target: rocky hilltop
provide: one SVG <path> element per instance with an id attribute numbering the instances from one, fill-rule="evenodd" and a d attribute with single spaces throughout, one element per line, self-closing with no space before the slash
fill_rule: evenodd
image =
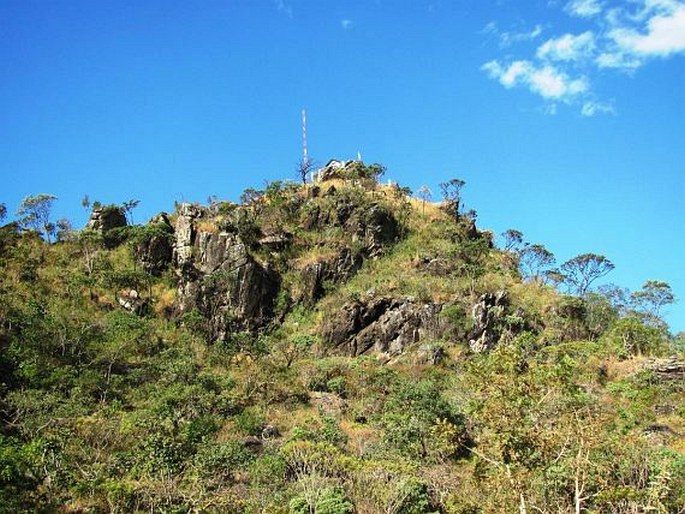
<path id="1" fill-rule="evenodd" d="M 427 187 L 417 192 L 379 180 L 385 168 L 356 161 L 329 161 L 312 183 L 272 182 L 262 190 L 246 189 L 238 203 L 214 200 L 207 205 L 183 203 L 141 225 L 130 225 L 126 217 L 137 202 L 94 207 L 86 229 L 58 232 L 56 244 L 44 241 L 40 226 L 15 221 L 0 228 L 0 512 L 232 512 L 284 514 L 570 512 L 681 512 L 685 501 L 685 401 L 683 337 L 671 335 L 659 315 L 662 307 L 675 300 L 668 284 L 650 279 L 639 292 L 596 284 L 614 265 L 603 255 L 584 253 L 559 265 L 544 245 L 529 243 L 513 228 L 498 237 L 476 225 L 477 214 L 464 208 L 461 179 L 441 183 L 442 201 L 433 203 Z"/>

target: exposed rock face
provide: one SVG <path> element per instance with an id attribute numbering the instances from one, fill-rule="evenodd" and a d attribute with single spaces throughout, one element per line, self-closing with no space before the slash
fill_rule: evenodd
<path id="1" fill-rule="evenodd" d="M 146 271 L 154 275 L 158 275 L 165 270 L 172 260 L 174 244 L 174 230 L 170 222 L 166 213 L 162 212 L 151 219 L 148 225 L 152 230 L 150 237 L 143 241 L 137 249 L 137 255 L 143 266 Z"/>
<path id="2" fill-rule="evenodd" d="M 434 304 L 421 304 L 410 298 L 399 299 L 384 297 L 372 298 L 365 302 L 358 301 L 343 305 L 337 317 L 322 328 L 322 336 L 331 344 L 337 347 L 347 354 L 353 356 L 372 352 L 390 357 L 402 353 L 405 347 L 420 340 L 426 331 L 434 329 L 441 306 Z"/>
<path id="3" fill-rule="evenodd" d="M 231 331 L 260 327 L 271 319 L 279 285 L 278 276 L 269 268 L 259 263 L 247 252 L 247 248 L 238 235 L 219 232 L 198 230 L 196 222 L 205 215 L 204 209 L 188 204 L 181 205 L 176 227 L 176 240 L 174 250 L 174 257 L 179 278 L 178 294 L 178 306 L 182 313 L 197 309 L 207 319 L 210 338 L 224 340 Z"/>
<path id="4" fill-rule="evenodd" d="M 474 323 L 474 329 L 469 340 L 469 345 L 472 351 L 478 353 L 490 350 L 498 344 L 501 336 L 500 326 L 503 319 L 508 302 L 506 291 L 501 290 L 494 293 L 486 293 L 482 295 L 472 309 L 472 316 Z"/>
<path id="5" fill-rule="evenodd" d="M 318 207 L 311 209 L 303 222 L 303 229 L 308 230 L 322 230 L 329 227 L 341 227 L 348 233 L 352 234 L 355 240 L 363 242 L 364 252 L 367 256 L 375 256 L 381 252 L 382 246 L 396 241 L 400 234 L 400 225 L 391 212 L 377 203 L 362 207 L 356 208 L 348 202 L 346 198 L 339 198 L 331 209 L 324 211 Z"/>
<path id="6" fill-rule="evenodd" d="M 302 300 L 306 303 L 311 304 L 317 301 L 325 294 L 324 283 L 327 282 L 335 283 L 347 280 L 358 271 L 363 263 L 363 257 L 359 254 L 355 254 L 348 248 L 342 248 L 334 257 L 307 265 L 302 271 L 302 276 L 304 284 L 304 289 L 302 295 Z"/>
<path id="7" fill-rule="evenodd" d="M 123 208 L 115 206 L 106 206 L 102 207 L 94 208 L 87 224 L 87 228 L 101 232 L 105 232 L 115 228 L 118 228 L 127 226 L 127 221 Z"/>
<path id="8" fill-rule="evenodd" d="M 377 255 L 381 250 L 383 245 L 395 241 L 399 234 L 399 224 L 390 211 L 382 208 L 378 205 L 373 205 L 369 210 L 360 215 L 352 216 L 346 225 L 355 234 L 363 239 L 365 247 L 370 256 Z"/>

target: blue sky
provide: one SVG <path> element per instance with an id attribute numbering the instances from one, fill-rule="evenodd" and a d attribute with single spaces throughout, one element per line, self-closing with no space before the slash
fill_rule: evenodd
<path id="1" fill-rule="evenodd" d="M 385 163 L 389 177 L 416 190 L 425 183 L 438 195 L 438 183 L 457 176 L 467 182 L 464 193 L 468 207 L 478 210 L 480 226 L 497 232 L 517 227 L 530 242 L 546 244 L 561 262 L 581 252 L 604 253 L 617 267 L 605 280 L 636 290 L 647 278 L 669 281 L 681 301 L 666 311 L 673 330 L 685 330 L 684 224 L 685 2 L 681 0 L 534 0 L 330 1 L 298 0 L 114 1 L 0 0 L 0 169 L 3 185 L 0 198 L 14 212 L 23 196 L 43 192 L 58 195 L 55 217 L 69 216 L 77 227 L 86 221 L 79 203 L 84 194 L 103 202 L 142 201 L 134 216 L 139 222 L 162 210 L 172 210 L 174 201 L 205 201 L 210 195 L 236 200 L 243 188 L 263 185 L 265 180 L 292 178 L 301 152 L 300 111 L 307 108 L 310 155 L 322 163 L 331 158 L 354 158 L 359 150 L 365 161 Z"/>

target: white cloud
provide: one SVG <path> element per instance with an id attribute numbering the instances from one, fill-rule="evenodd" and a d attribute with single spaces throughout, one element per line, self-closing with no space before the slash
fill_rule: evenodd
<path id="1" fill-rule="evenodd" d="M 583 117 L 616 113 L 613 103 L 597 99 L 591 88 L 589 77 L 601 70 L 617 70 L 632 73 L 653 59 L 685 56 L 685 0 L 625 0 L 621 2 L 600 0 L 548 0 L 550 8 L 564 4 L 564 11 L 571 16 L 584 18 L 583 23 L 593 25 L 580 34 L 564 33 L 546 39 L 532 55 L 530 47 L 521 49 L 526 53 L 488 62 L 480 68 L 506 88 L 521 86 L 545 99 L 546 112 L 555 112 L 558 104 L 577 104 Z M 502 48 L 518 38 L 534 39 L 543 32 L 539 24 L 534 31 L 519 34 L 500 32 L 495 22 L 490 22 L 482 32 L 498 36 Z"/>
<path id="2" fill-rule="evenodd" d="M 581 111 L 581 114 L 586 117 L 592 117 L 598 114 L 615 114 L 616 112 L 614 107 L 612 104 L 604 103 L 590 100 L 583 103 Z"/>
<path id="3" fill-rule="evenodd" d="M 577 61 L 588 58 L 595 48 L 595 39 L 594 35 L 590 30 L 576 36 L 569 33 L 557 38 L 548 40 L 538 48 L 537 53 L 538 58 L 556 61 Z"/>
<path id="4" fill-rule="evenodd" d="M 594 16 L 602 12 L 602 7 L 598 0 L 571 0 L 566 6 L 565 10 L 572 15 L 585 18 Z"/>
<path id="5" fill-rule="evenodd" d="M 574 97 L 588 90 L 589 86 L 586 77 L 571 78 L 564 72 L 550 65 L 546 65 L 539 67 L 529 61 L 515 61 L 507 66 L 503 66 L 497 61 L 490 61 L 482 66 L 483 70 L 487 72 L 490 77 L 499 81 L 504 87 L 509 88 L 520 85 L 524 85 L 531 91 L 538 94 L 544 98 L 563 101 L 569 101 Z"/>
<path id="6" fill-rule="evenodd" d="M 340 22 L 342 29 L 346 30 L 350 28 L 353 24 L 353 21 L 349 19 L 342 19 Z"/>
<path id="7" fill-rule="evenodd" d="M 622 27 L 611 29 L 609 36 L 621 51 L 627 53 L 646 57 L 653 56 L 666 57 L 675 53 L 685 52 L 685 4 L 674 5 L 667 13 L 662 10 L 672 3 L 661 1 L 658 6 L 661 12 L 652 16 L 648 21 L 644 33 L 632 28 Z"/>
<path id="8" fill-rule="evenodd" d="M 599 54 L 595 60 L 596 65 L 600 68 L 608 68 L 621 69 L 629 71 L 639 68 L 643 63 L 643 61 L 625 54 L 619 51 L 613 52 L 606 52 Z"/>
<path id="9" fill-rule="evenodd" d="M 533 40 L 539 37 L 544 30 L 542 25 L 537 25 L 529 31 L 520 32 L 500 31 L 496 22 L 492 21 L 483 27 L 483 28 L 480 32 L 484 34 L 495 35 L 499 40 L 500 47 L 508 47 L 514 44 Z"/>

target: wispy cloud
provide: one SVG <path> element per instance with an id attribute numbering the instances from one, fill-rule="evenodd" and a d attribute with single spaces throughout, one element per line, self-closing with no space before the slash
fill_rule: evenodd
<path id="1" fill-rule="evenodd" d="M 565 10 L 570 14 L 574 16 L 585 18 L 591 17 L 600 14 L 602 11 L 602 6 L 598 0 L 573 0 L 566 4 Z"/>
<path id="2" fill-rule="evenodd" d="M 293 18 L 293 13 L 292 6 L 289 4 L 284 0 L 274 0 L 275 5 L 278 11 L 284 14 L 290 18 Z"/>
<path id="3" fill-rule="evenodd" d="M 353 23 L 353 21 L 349 19 L 342 19 L 340 22 L 341 27 L 343 30 L 347 30 L 352 27 Z"/>
<path id="4" fill-rule="evenodd" d="M 539 37 L 543 33 L 543 29 L 542 25 L 537 25 L 528 31 L 522 31 L 518 32 L 514 31 L 500 31 L 495 21 L 490 21 L 481 31 L 481 33 L 495 35 L 498 39 L 501 47 L 508 47 L 520 42 L 531 41 Z"/>
<path id="5" fill-rule="evenodd" d="M 613 104 L 609 103 L 605 103 L 589 100 L 583 103 L 581 110 L 581 114 L 586 117 L 592 117 L 598 114 L 615 114 L 616 112 Z"/>
<path id="6" fill-rule="evenodd" d="M 578 35 L 566 34 L 557 38 L 550 39 L 540 46 L 537 50 L 537 57 L 541 59 L 546 59 L 556 61 L 579 61 L 590 57 L 595 47 L 595 36 L 590 30 Z"/>
<path id="7" fill-rule="evenodd" d="M 631 0 L 616 6 L 608 7 L 608 2 L 600 0 L 569 0 L 562 9 L 569 15 L 582 18 L 593 26 L 580 33 L 564 33 L 548 39 L 534 50 L 534 55 L 530 55 L 530 45 L 523 45 L 523 58 L 507 57 L 502 60 L 491 60 L 480 68 L 506 88 L 526 87 L 549 103 L 555 102 L 552 111 L 556 111 L 556 101 L 579 106 L 581 115 L 590 117 L 600 114 L 615 114 L 616 110 L 612 102 L 598 100 L 591 87 L 591 77 L 602 69 L 616 69 L 632 73 L 655 58 L 666 58 L 685 53 L 685 0 Z M 495 22 L 491 22 L 481 32 L 488 34 L 496 34 L 500 40 L 500 48 L 503 42 L 532 41 L 535 37 L 517 39 L 509 37 L 503 39 L 501 35 L 514 33 L 500 31 Z"/>
<path id="8" fill-rule="evenodd" d="M 538 94 L 544 98 L 567 102 L 576 96 L 588 90 L 589 86 L 587 79 L 583 77 L 573 78 L 557 68 L 548 64 L 537 66 L 529 61 L 517 61 L 505 66 L 495 60 L 484 64 L 481 68 L 488 73 L 490 77 L 498 80 L 505 88 L 511 88 L 520 85 L 526 85 L 530 91 Z"/>

